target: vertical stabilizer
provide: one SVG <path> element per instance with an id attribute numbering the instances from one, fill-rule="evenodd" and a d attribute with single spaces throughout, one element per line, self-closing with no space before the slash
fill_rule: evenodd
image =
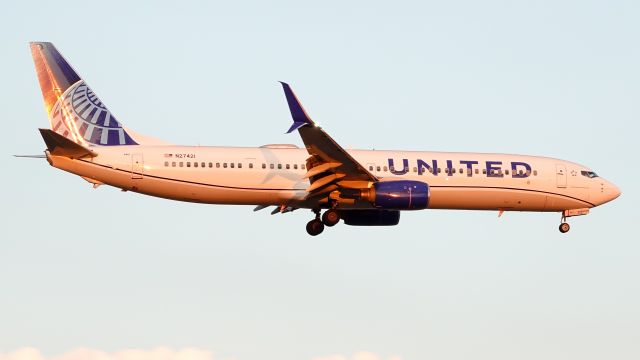
<path id="1" fill-rule="evenodd" d="M 52 43 L 46 42 L 31 42 L 30 46 L 51 127 L 53 131 L 81 145 L 133 145 L 137 144 L 90 88 L 58 51 Z"/>

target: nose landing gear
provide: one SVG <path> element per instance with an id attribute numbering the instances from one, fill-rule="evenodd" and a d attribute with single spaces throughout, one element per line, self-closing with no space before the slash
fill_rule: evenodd
<path id="1" fill-rule="evenodd" d="M 579 209 L 575 209 L 565 210 L 561 213 L 561 223 L 559 226 L 559 231 L 562 233 L 567 233 L 570 229 L 570 225 L 566 222 L 568 217 L 577 216 L 587 215 L 589 213 L 589 209 L 587 208 L 583 208 Z"/>
<path id="2" fill-rule="evenodd" d="M 559 226 L 559 231 L 562 233 L 566 233 L 570 230 L 570 226 L 566 221 L 567 215 L 567 211 L 563 211 L 561 214 L 561 223 Z"/>

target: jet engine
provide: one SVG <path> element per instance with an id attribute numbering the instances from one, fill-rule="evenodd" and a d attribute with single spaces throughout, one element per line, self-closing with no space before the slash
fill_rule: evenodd
<path id="1" fill-rule="evenodd" d="M 372 203 L 376 208 L 391 210 L 416 210 L 428 208 L 430 193 L 428 184 L 418 181 L 402 180 L 396 181 L 385 181 L 374 183 L 372 187 L 362 192 L 362 198 L 366 199 Z"/>

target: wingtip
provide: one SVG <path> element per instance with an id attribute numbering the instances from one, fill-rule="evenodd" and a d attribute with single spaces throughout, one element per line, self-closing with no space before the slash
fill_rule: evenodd
<path id="1" fill-rule="evenodd" d="M 292 89 L 287 83 L 280 81 L 283 87 L 284 92 L 291 115 L 294 122 L 286 133 L 290 133 L 304 125 L 313 125 L 314 123 L 308 115 Z"/>

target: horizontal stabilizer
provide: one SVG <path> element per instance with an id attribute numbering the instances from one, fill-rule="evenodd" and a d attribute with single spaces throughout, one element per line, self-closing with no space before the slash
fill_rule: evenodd
<path id="1" fill-rule="evenodd" d="M 41 129 L 39 130 L 47 146 L 47 148 L 52 155 L 68 157 L 74 159 L 85 157 L 96 157 L 97 153 L 83 146 L 78 144 L 67 138 L 49 129 Z"/>
<path id="2" fill-rule="evenodd" d="M 46 158 L 46 156 L 42 154 L 37 154 L 39 155 L 13 155 L 14 157 L 21 158 L 40 158 L 38 159 Z"/>

